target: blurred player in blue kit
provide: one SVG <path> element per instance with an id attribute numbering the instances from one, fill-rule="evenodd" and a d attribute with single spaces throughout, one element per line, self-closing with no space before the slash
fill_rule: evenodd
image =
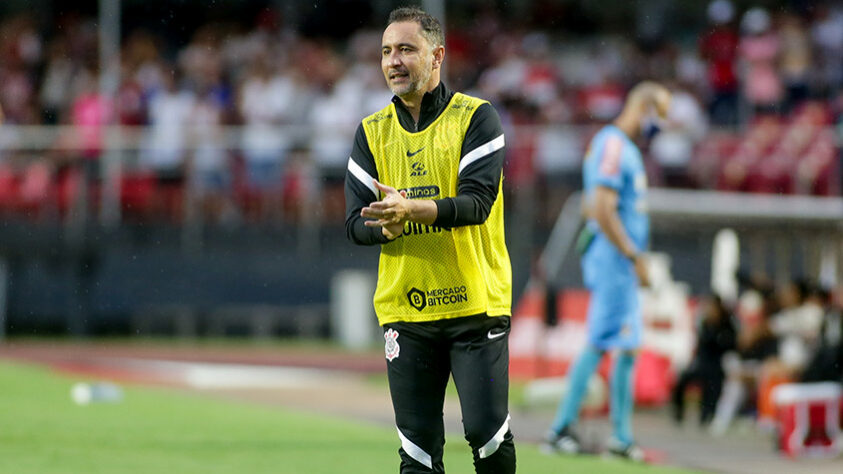
<path id="1" fill-rule="evenodd" d="M 588 381 L 606 351 L 617 350 L 610 382 L 610 415 L 613 433 L 607 444 L 610 453 L 636 460 L 643 460 L 643 454 L 634 441 L 631 425 L 633 405 L 632 376 L 636 353 L 642 339 L 642 324 L 638 285 L 648 285 L 647 265 L 643 253 L 647 247 L 649 235 L 649 221 L 646 211 L 646 175 L 641 153 L 632 139 L 641 135 L 649 139 L 658 131 L 660 122 L 666 117 L 671 99 L 670 90 L 655 82 L 642 82 L 631 90 L 621 113 L 614 121 L 601 129 L 590 142 L 583 166 L 584 197 L 582 211 L 587 223 L 578 241 L 585 285 L 592 292 L 587 318 L 587 345 L 569 372 L 569 391 L 561 401 L 543 447 L 547 451 L 565 453 L 580 453 L 583 448 L 574 430 Z"/>

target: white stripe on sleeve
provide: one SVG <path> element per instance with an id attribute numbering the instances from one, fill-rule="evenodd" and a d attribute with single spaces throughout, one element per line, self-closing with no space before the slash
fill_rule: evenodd
<path id="1" fill-rule="evenodd" d="M 349 156 L 348 165 L 348 169 L 355 178 L 356 178 L 373 193 L 374 197 L 377 198 L 378 194 L 373 182 L 374 178 L 371 176 L 362 168 Z"/>
<path id="2" fill-rule="evenodd" d="M 494 152 L 504 147 L 505 143 L 504 135 L 502 134 L 496 138 L 476 148 L 462 157 L 459 168 L 458 174 L 462 172 L 465 167 L 474 162 L 489 155 Z"/>
<path id="3" fill-rule="evenodd" d="M 432 457 L 417 445 L 411 441 L 398 429 L 398 434 L 401 441 L 403 450 L 414 459 L 429 469 L 432 469 Z"/>

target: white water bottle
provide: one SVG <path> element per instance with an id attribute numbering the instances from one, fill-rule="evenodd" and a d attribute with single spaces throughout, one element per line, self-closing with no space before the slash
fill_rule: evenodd
<path id="1" fill-rule="evenodd" d="M 75 384 L 71 390 L 71 397 L 76 404 L 83 405 L 87 405 L 91 403 L 116 403 L 122 401 L 123 397 L 123 391 L 119 386 L 113 383 L 107 382 L 86 383 L 81 382 Z"/>

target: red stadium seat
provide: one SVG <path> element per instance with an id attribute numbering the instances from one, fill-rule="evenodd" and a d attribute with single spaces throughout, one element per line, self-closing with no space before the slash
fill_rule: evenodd
<path id="1" fill-rule="evenodd" d="M 18 191 L 19 187 L 19 180 L 15 172 L 9 164 L 3 163 L 5 164 L 0 165 L 0 210 L 7 211 L 14 210 L 17 204 Z"/>
<path id="2" fill-rule="evenodd" d="M 731 133 L 715 131 L 700 144 L 691 165 L 691 173 L 702 187 L 731 191 L 786 194 L 795 193 L 822 195 L 835 195 L 840 193 L 839 173 L 837 161 L 838 150 L 833 139 L 833 133 L 829 128 L 832 114 L 828 105 L 822 102 L 810 101 L 802 104 L 788 117 L 765 115 L 755 118 L 745 132 Z"/>
<path id="3" fill-rule="evenodd" d="M 83 182 L 82 171 L 76 168 L 68 167 L 58 173 L 56 188 L 57 206 L 61 215 L 67 215 L 77 198 Z"/>
<path id="4" fill-rule="evenodd" d="M 843 391 L 838 383 L 810 383 L 808 384 L 786 384 L 777 386 L 773 391 L 772 397 L 777 408 L 777 421 L 778 427 L 777 446 L 786 454 L 792 458 L 807 454 L 829 456 L 836 456 L 841 450 L 840 410 L 843 403 Z"/>
<path id="5" fill-rule="evenodd" d="M 155 175 L 151 173 L 141 173 L 137 174 L 125 174 L 121 176 L 120 191 L 121 210 L 126 217 L 147 217 L 152 213 L 157 187 L 157 181 Z"/>
<path id="6" fill-rule="evenodd" d="M 25 169 L 21 178 L 17 205 L 19 210 L 35 217 L 47 206 L 52 202 L 55 194 L 55 188 L 53 182 L 53 174 L 52 170 L 48 164 L 43 162 L 36 162 L 31 164 Z"/>
<path id="7" fill-rule="evenodd" d="M 636 359 L 634 381 L 634 398 L 637 404 L 659 406 L 667 402 L 670 396 L 670 389 L 674 384 L 675 375 L 671 368 L 671 362 L 667 357 L 647 349 L 642 349 Z"/>

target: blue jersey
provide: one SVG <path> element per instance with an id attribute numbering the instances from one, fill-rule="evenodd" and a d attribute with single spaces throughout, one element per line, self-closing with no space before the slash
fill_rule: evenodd
<path id="1" fill-rule="evenodd" d="M 589 146 L 583 168 L 583 179 L 585 199 L 592 201 L 597 186 L 606 186 L 618 192 L 618 213 L 627 233 L 638 249 L 643 250 L 647 247 L 649 231 L 649 219 L 646 213 L 646 191 L 647 183 L 646 174 L 641 154 L 636 145 L 619 129 L 613 125 L 606 125 L 594 136 Z M 596 222 L 591 222 L 593 229 L 600 232 Z"/>
<path id="2" fill-rule="evenodd" d="M 601 231 L 597 222 L 592 219 L 587 224 L 595 233 L 595 237 L 582 259 L 583 274 L 586 286 L 593 292 L 588 314 L 590 343 L 604 349 L 613 347 L 634 348 L 640 344 L 641 332 L 640 308 L 637 291 L 638 283 L 633 264 Z M 584 200 L 593 201 L 597 186 L 606 186 L 618 192 L 618 214 L 628 236 L 639 250 L 646 250 L 649 233 L 649 219 L 646 213 L 646 175 L 641 154 L 637 146 L 615 125 L 607 125 L 598 132 L 591 141 L 583 165 Z"/>

